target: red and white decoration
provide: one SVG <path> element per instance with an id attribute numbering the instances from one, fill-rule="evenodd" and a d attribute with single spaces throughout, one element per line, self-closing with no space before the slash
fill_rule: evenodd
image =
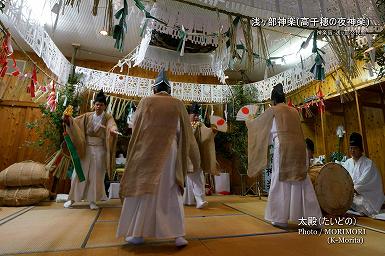
<path id="1" fill-rule="evenodd" d="M 52 86 L 52 90 L 48 96 L 47 99 L 47 108 L 49 108 L 51 112 L 54 112 L 56 110 L 57 104 L 56 91 L 55 86 L 55 82 L 53 81 L 51 81 L 50 85 Z"/>
<path id="2" fill-rule="evenodd" d="M 216 127 L 218 131 L 225 132 L 227 131 L 227 122 L 221 117 L 214 115 L 213 114 L 210 118 L 210 124 L 215 126 Z"/>
<path id="3" fill-rule="evenodd" d="M 247 106 L 243 106 L 238 112 L 236 118 L 237 121 L 244 121 L 254 119 L 256 118 L 256 115 L 259 109 L 260 108 L 256 105 L 245 105 Z"/>
<path id="4" fill-rule="evenodd" d="M 13 68 L 16 69 L 12 72 L 12 76 L 19 76 L 20 74 L 19 68 L 17 67 L 15 58 L 14 57 L 13 52 L 13 48 L 11 42 L 11 36 L 9 32 L 7 32 L 2 43 L 2 47 L 0 55 L 0 67 L 1 65 L 0 77 L 4 77 L 7 71 L 8 67 L 8 59 L 6 58 L 10 57 L 12 59 L 13 63 Z"/>

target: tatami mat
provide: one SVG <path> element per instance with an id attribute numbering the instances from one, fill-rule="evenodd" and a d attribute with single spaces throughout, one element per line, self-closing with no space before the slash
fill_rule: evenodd
<path id="1" fill-rule="evenodd" d="M 162 244 L 146 244 L 137 246 L 126 245 L 122 246 L 99 248 L 89 248 L 64 252 L 41 253 L 32 255 L 53 256 L 61 255 L 66 256 L 102 256 L 106 255 L 110 256 L 133 255 L 155 255 L 160 256 L 164 255 L 209 256 L 233 256 L 237 255 L 252 256 L 258 255 L 269 256 L 276 256 L 280 255 L 291 256 L 327 256 L 331 255 L 336 256 L 380 256 L 384 255 L 385 250 L 384 237 L 377 232 L 368 231 L 364 237 L 365 239 L 364 244 L 327 244 L 327 236 L 307 236 L 296 233 L 287 233 L 258 236 L 217 239 L 199 240 L 190 240 L 188 246 L 180 250 L 176 249 L 172 243 Z"/>
<path id="2" fill-rule="evenodd" d="M 44 201 L 36 205 L 34 209 L 42 209 L 53 208 L 57 209 L 64 208 L 63 206 L 63 202 L 58 203 L 54 201 Z M 109 199 L 111 200 L 97 202 L 97 205 L 104 208 L 105 207 L 121 207 L 122 205 L 119 199 Z M 89 203 L 87 202 L 78 202 L 73 204 L 72 208 L 75 209 L 89 209 Z"/>
<path id="3" fill-rule="evenodd" d="M 222 215 L 229 215 L 242 214 L 242 213 L 223 204 L 218 202 L 209 202 L 208 207 L 204 209 L 198 209 L 194 206 L 185 206 L 184 209 L 186 218 L 187 217 L 207 216 Z"/>
<path id="4" fill-rule="evenodd" d="M 261 234 L 277 232 L 286 232 L 282 230 L 277 228 L 276 228 L 271 225 L 247 215 L 235 215 L 231 216 L 218 216 L 198 218 L 186 218 L 185 222 L 186 228 L 186 236 L 190 238 L 207 238 L 229 236 L 234 236 L 256 234 Z"/>
<path id="5" fill-rule="evenodd" d="M 367 227 L 379 230 L 384 232 L 385 234 L 385 222 L 384 220 L 380 220 L 374 219 L 367 217 L 358 217 L 357 224 Z M 385 241 L 384 242 L 385 244 Z M 384 254 L 385 256 L 385 253 Z"/>
<path id="6" fill-rule="evenodd" d="M 96 217 L 97 211 L 85 210 L 52 209 L 50 210 L 31 210 L 0 226 L 0 233 L 1 243 L 0 252 L 1 254 L 21 252 L 50 251 L 64 249 L 80 248 L 86 237 L 91 225 Z"/>
<path id="7" fill-rule="evenodd" d="M 118 222 L 96 222 L 89 238 L 86 245 L 86 248 L 100 246 L 104 246 L 121 245 L 126 243 L 123 237 L 117 238 L 116 235 L 117 228 L 118 224 Z"/>
<path id="8" fill-rule="evenodd" d="M 198 209 L 194 206 L 184 206 L 185 217 L 195 217 L 212 216 L 233 215 L 237 215 L 244 214 L 223 204 L 218 202 L 210 202 L 207 208 L 203 209 Z M 120 216 L 121 211 L 121 207 L 111 207 L 107 208 L 103 208 L 99 217 L 97 221 L 118 221 Z"/>
<path id="9" fill-rule="evenodd" d="M 255 202 L 237 203 L 226 203 L 224 204 L 239 211 L 244 213 L 255 217 L 259 219 L 264 220 L 265 208 L 267 203 L 266 199 L 261 199 L 263 200 L 253 201 Z"/>
<path id="10" fill-rule="evenodd" d="M 291 256 L 341 256 L 383 256 L 385 252 L 384 236 L 376 232 L 369 231 L 363 236 L 365 240 L 363 244 L 327 244 L 328 236 L 324 235 L 320 236 L 314 235 L 300 235 L 297 233 L 285 233 L 277 235 L 272 235 L 248 237 L 231 238 L 223 239 L 203 240 L 202 242 L 212 253 L 212 255 L 232 255 L 253 256 L 257 255 L 270 256 L 276 256 L 280 255 Z"/>
<path id="11" fill-rule="evenodd" d="M 101 209 L 101 213 L 98 219 L 98 221 L 117 221 L 119 220 L 122 208 L 120 207 L 112 207 L 108 208 L 103 208 Z"/>
<path id="12" fill-rule="evenodd" d="M 17 216 L 0 225 L 0 254 L 35 253 L 32 255 L 62 255 L 66 256 L 91 255 L 152 255 L 161 256 L 165 255 L 210 256 L 256 255 L 315 256 L 333 255 L 342 256 L 368 255 L 372 256 L 385 255 L 385 234 L 367 229 L 364 237 L 364 244 L 327 244 L 327 238 L 333 235 L 299 235 L 298 231 L 290 232 L 276 228 L 263 221 L 266 199 L 250 198 L 235 196 L 216 196 L 208 197 L 209 209 L 200 210 L 190 206 L 185 207 L 185 216 L 186 238 L 190 242 L 186 248 L 179 250 L 175 248 L 173 239 L 162 241 L 147 238 L 145 244 L 137 246 L 128 245 L 123 238 L 116 238 L 116 232 L 121 209 L 121 205 L 119 200 L 98 203 L 102 208 L 98 211 L 89 210 L 87 202 L 79 204 L 73 209 L 63 209 L 62 203 L 44 202 L 38 206 L 31 209 L 16 208 L 23 211 L 10 216 Z M 361 225 L 381 230 L 385 229 L 385 222 L 362 217 L 357 220 Z M 350 235 L 344 237 L 361 237 L 358 235 Z M 12 213 L 11 207 L 7 213 Z M 8 214 L 4 211 L 4 217 Z"/>
<path id="13" fill-rule="evenodd" d="M 201 241 L 190 240 L 188 246 L 182 249 L 177 249 L 171 241 L 167 243 L 157 243 L 147 244 L 136 246 L 126 244 L 121 246 L 112 247 L 96 248 L 89 248 L 67 251 L 44 253 L 29 254 L 27 255 L 52 256 L 117 256 L 121 256 L 125 255 L 129 256 L 138 255 L 143 255 L 147 256 L 152 255 L 160 256 L 164 255 L 187 256 L 208 256 L 212 255 L 207 248 L 203 245 Z"/>
<path id="14" fill-rule="evenodd" d="M 230 203 L 249 202 L 258 201 L 260 200 L 259 197 L 253 196 L 249 196 L 231 195 L 213 195 L 211 196 L 206 196 L 206 200 L 209 202 L 213 202 Z M 267 198 L 262 197 L 262 200 L 264 200 Z"/>
<path id="15" fill-rule="evenodd" d="M 286 232 L 274 227 L 264 222 L 247 215 L 230 215 L 226 216 L 214 216 L 190 218 L 185 218 L 186 238 L 189 239 L 200 239 L 224 237 L 249 235 L 256 234 L 281 233 L 279 232 Z M 105 246 L 124 244 L 124 238 L 115 238 L 118 222 L 96 222 L 86 246 L 86 247 Z"/>
<path id="16" fill-rule="evenodd" d="M 0 221 L 11 216 L 12 215 L 27 208 L 28 207 L 0 207 Z"/>

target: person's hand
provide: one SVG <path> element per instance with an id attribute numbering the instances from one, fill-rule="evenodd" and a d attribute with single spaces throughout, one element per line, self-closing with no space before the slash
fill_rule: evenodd
<path id="1" fill-rule="evenodd" d="M 68 115 L 64 115 L 63 119 L 63 123 L 67 125 L 68 126 L 70 126 L 70 120 Z"/>
<path id="2" fill-rule="evenodd" d="M 214 125 L 212 125 L 211 128 L 214 135 L 216 135 L 218 132 L 217 127 Z"/>
<path id="3" fill-rule="evenodd" d="M 117 135 L 117 131 L 113 129 L 110 130 L 110 135 L 115 137 Z"/>

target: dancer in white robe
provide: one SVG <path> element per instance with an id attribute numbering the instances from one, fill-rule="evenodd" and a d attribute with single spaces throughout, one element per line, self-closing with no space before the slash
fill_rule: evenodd
<path id="1" fill-rule="evenodd" d="M 196 205 L 196 208 L 201 209 L 207 207 L 208 203 L 205 199 L 205 177 L 204 172 L 211 174 L 216 174 L 217 170 L 216 165 L 216 160 L 214 136 L 216 135 L 216 130 L 212 128 L 207 128 L 200 120 L 199 114 L 200 112 L 200 106 L 194 102 L 191 106 L 189 110 L 190 121 L 192 126 L 193 132 L 200 151 L 201 159 L 201 165 L 199 170 L 194 170 L 191 162 L 189 159 L 188 172 L 186 178 L 184 201 L 184 205 Z"/>
<path id="2" fill-rule="evenodd" d="M 177 154 L 177 139 L 179 136 L 179 123 L 176 135 L 172 139 L 172 145 L 165 165 L 161 173 L 160 179 L 157 191 L 153 194 L 146 194 L 135 197 L 126 197 L 124 201 L 117 231 L 117 236 L 134 237 L 138 238 L 149 237 L 160 239 L 172 238 L 185 236 L 184 225 L 184 211 L 182 202 L 183 198 L 178 186 L 176 182 L 175 165 Z M 134 243 L 143 239 L 127 239 Z"/>
<path id="3" fill-rule="evenodd" d="M 193 167 L 190 160 L 189 161 L 189 167 L 188 172 L 186 178 L 185 191 L 183 200 L 185 205 L 196 205 L 197 210 L 198 209 L 202 209 L 208 206 L 208 203 L 205 199 L 205 178 L 204 174 L 202 170 L 199 170 L 194 172 Z"/>
<path id="4" fill-rule="evenodd" d="M 65 209 L 71 207 L 75 202 L 79 202 L 83 200 L 87 200 L 93 210 L 98 209 L 97 201 L 107 200 L 104 182 L 106 171 L 111 178 L 111 174 L 115 167 L 116 134 L 117 126 L 112 116 L 105 112 L 106 106 L 106 97 L 101 90 L 96 96 L 94 102 L 95 112 L 89 112 L 75 118 L 65 116 L 63 121 L 66 125 L 66 130 L 74 144 L 81 160 L 81 164 L 86 181 L 80 182 L 75 171 L 73 173 L 68 201 L 64 205 Z"/>
<path id="5" fill-rule="evenodd" d="M 362 135 L 353 132 L 350 137 L 350 153 L 352 157 L 342 164 L 347 170 L 351 176 L 353 181 L 355 194 L 354 195 L 352 206 L 351 208 L 355 211 L 368 216 L 372 216 L 378 214 L 385 199 L 383 188 L 381 175 L 372 160 L 363 155 Z"/>
<path id="6" fill-rule="evenodd" d="M 273 102 L 274 106 L 268 109 L 256 119 L 247 121 L 248 131 L 248 176 L 255 176 L 266 168 L 268 163 L 268 152 L 269 144 L 274 145 L 271 183 L 269 193 L 267 206 L 265 210 L 265 219 L 271 222 L 274 226 L 284 227 L 288 226 L 288 222 L 299 223 L 301 219 L 316 218 L 317 227 L 322 215 L 313 186 L 307 173 L 308 165 L 308 160 L 304 138 L 298 113 L 294 108 L 290 107 L 285 104 L 285 97 L 282 84 L 277 84 L 273 89 L 271 98 Z"/>
<path id="7" fill-rule="evenodd" d="M 139 103 L 133 123 L 133 130 L 128 149 L 124 175 L 121 180 L 120 196 L 124 201 L 116 236 L 124 236 L 127 242 L 134 244 L 143 243 L 146 237 L 161 239 L 175 238 L 176 247 L 184 246 L 188 243 L 185 239 L 183 202 L 182 195 L 184 183 L 187 171 L 187 161 L 189 157 L 193 165 L 193 169 L 197 170 L 200 165 L 199 150 L 193 135 L 187 112 L 182 102 L 170 95 L 171 89 L 163 70 L 156 80 L 154 91 L 155 95 L 144 98 Z"/>
<path id="8" fill-rule="evenodd" d="M 275 119 L 274 117 L 270 138 L 270 143 L 274 147 L 271 182 L 268 198 L 268 202 L 265 211 L 265 219 L 274 225 L 284 227 L 288 226 L 288 221 L 294 223 L 298 223 L 300 218 L 304 218 L 306 219 L 316 217 L 318 222 L 322 216 L 321 210 L 312 184 L 309 176 L 307 175 L 305 179 L 300 181 L 279 181 L 280 145 Z"/>

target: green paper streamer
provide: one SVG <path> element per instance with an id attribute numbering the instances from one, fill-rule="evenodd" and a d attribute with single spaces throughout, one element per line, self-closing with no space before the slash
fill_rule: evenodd
<path id="1" fill-rule="evenodd" d="M 84 181 L 85 179 L 85 178 L 80 161 L 79 155 L 78 155 L 75 147 L 73 144 L 73 143 L 68 134 L 66 134 L 65 136 L 64 134 L 64 139 L 69 150 L 74 167 L 78 178 L 80 182 Z"/>
<path id="2" fill-rule="evenodd" d="M 140 0 L 134 0 L 136 6 L 142 11 L 146 10 L 145 9 L 145 6 L 143 4 Z"/>
<path id="3" fill-rule="evenodd" d="M 128 5 L 126 0 L 124 0 L 124 7 L 117 11 L 114 18 L 118 19 L 120 18 L 119 24 L 114 26 L 113 35 L 113 39 L 115 39 L 116 40 L 114 46 L 116 48 L 120 51 L 122 52 L 124 47 L 124 34 L 127 30 L 126 17 L 128 14 Z M 138 0 L 139 4 L 141 2 Z"/>
<path id="4" fill-rule="evenodd" d="M 187 34 L 187 33 L 182 30 L 179 30 L 179 36 L 180 40 L 178 44 L 177 51 L 178 52 L 182 51 L 181 50 L 182 44 L 183 46 L 183 41 L 184 41 Z"/>
<path id="5" fill-rule="evenodd" d="M 312 53 L 317 53 L 317 48 L 318 50 L 317 43 L 317 34 L 315 31 L 313 34 L 313 44 Z"/>

